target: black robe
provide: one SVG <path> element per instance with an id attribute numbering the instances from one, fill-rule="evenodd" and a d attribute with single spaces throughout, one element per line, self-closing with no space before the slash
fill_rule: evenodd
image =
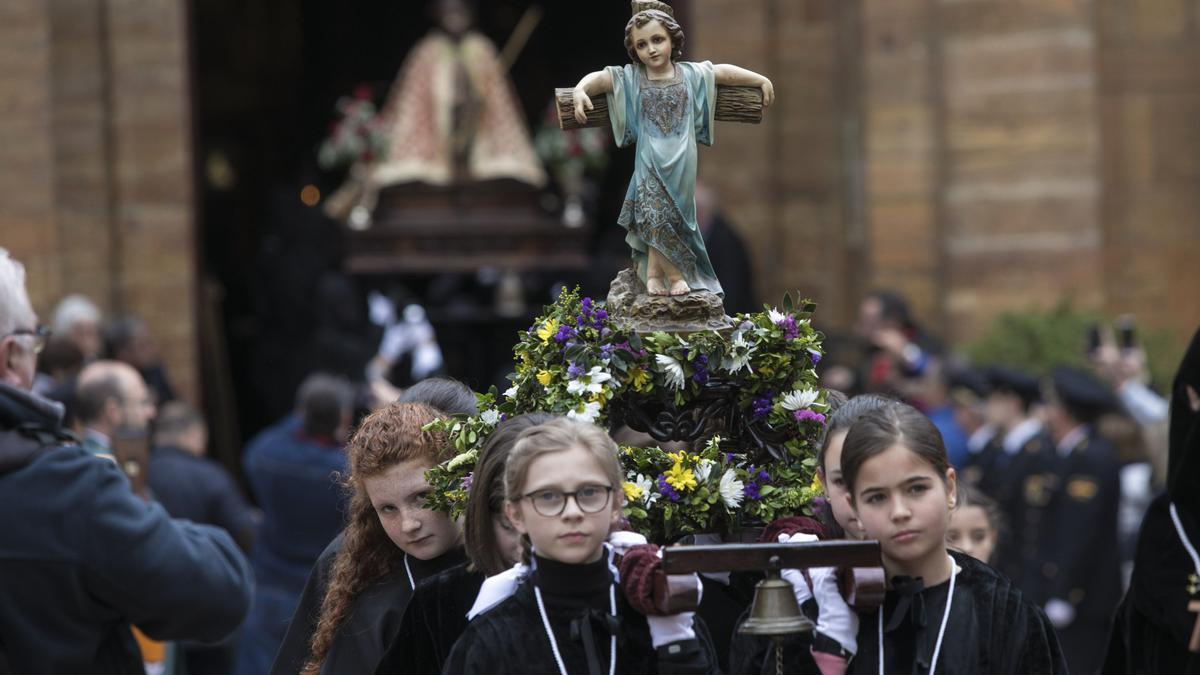
<path id="1" fill-rule="evenodd" d="M 401 568 L 364 591 L 336 635 L 320 672 L 324 674 L 348 673 L 358 674 L 373 672 L 388 645 L 392 643 L 412 593 L 406 571 Z M 343 536 L 339 534 L 320 556 L 309 577 L 282 644 L 270 671 L 271 675 L 297 675 L 309 657 L 309 647 L 319 616 L 320 608 L 327 589 L 333 561 L 342 548 Z M 463 562 L 466 558 L 461 548 L 456 548 L 428 562 L 409 557 L 409 563 L 414 579 L 418 582 Z"/>
<path id="2" fill-rule="evenodd" d="M 1169 673 L 1185 675 L 1200 672 L 1200 655 L 1190 653 L 1186 648 L 1199 615 L 1187 610 L 1188 602 L 1200 593 L 1192 593 L 1190 575 L 1197 573 L 1193 562 L 1180 540 L 1169 513 L 1170 504 L 1174 502 L 1186 535 L 1194 546 L 1200 546 L 1200 414 L 1192 411 L 1185 387 L 1200 391 L 1200 334 L 1198 330 L 1185 354 L 1174 381 L 1171 396 L 1167 493 L 1152 501 L 1142 523 L 1130 587 L 1116 614 L 1102 673 Z"/>
<path id="3" fill-rule="evenodd" d="M 408 605 L 395 638 L 387 649 L 374 672 L 380 675 L 437 675 L 442 672 L 452 647 L 468 625 L 466 615 L 477 598 L 484 576 L 481 572 L 471 571 L 467 562 L 449 569 L 419 583 Z"/>
<path id="4" fill-rule="evenodd" d="M 1067 669 L 1054 629 L 1041 609 L 1027 601 L 1005 577 L 986 565 L 964 554 L 952 550 L 951 554 L 962 571 L 957 575 L 953 601 L 937 666 L 937 673 L 948 675 L 1037 675 L 1045 673 L 1066 673 Z M 893 631 L 884 632 L 885 673 L 924 674 L 933 653 L 949 588 L 948 581 L 918 592 L 924 605 L 924 627 L 913 617 L 921 611 L 910 612 Z M 895 590 L 888 589 L 882 609 L 860 615 L 857 654 L 851 663 L 851 672 L 874 675 L 879 672 L 878 611 L 884 611 L 885 625 L 890 622 L 899 597 Z"/>
<path id="5" fill-rule="evenodd" d="M 609 614 L 609 588 L 613 582 L 607 567 L 607 559 L 602 557 L 597 563 L 570 565 L 539 559 L 536 570 L 529 579 L 519 585 L 514 595 L 474 619 L 455 645 L 443 672 L 449 675 L 524 675 L 528 673 L 555 673 L 557 668 L 535 599 L 533 583 L 540 588 L 557 644 L 568 673 L 579 674 L 590 673 L 584 642 L 590 633 L 600 672 L 609 673 L 610 630 L 615 629 L 617 637 L 617 673 L 632 675 L 660 673 L 664 675 L 706 675 L 720 673 L 712 646 L 702 620 L 696 616 L 694 625 L 697 638 L 667 645 L 656 650 L 653 646 L 646 618 L 630 607 L 619 588 L 616 593 L 618 618 L 614 627 Z"/>
<path id="6" fill-rule="evenodd" d="M 1189 652 L 1187 647 L 1198 614 L 1187 611 L 1189 576 L 1195 573 L 1193 562 L 1180 541 L 1169 514 L 1170 498 L 1164 493 L 1152 502 L 1144 518 L 1140 532 L 1134 570 L 1129 591 L 1117 611 L 1102 673 L 1110 674 L 1151 675 L 1161 673 L 1180 675 L 1200 672 L 1200 656 Z M 1200 524 L 1188 513 L 1180 508 L 1179 517 L 1193 545 L 1200 544 Z"/>

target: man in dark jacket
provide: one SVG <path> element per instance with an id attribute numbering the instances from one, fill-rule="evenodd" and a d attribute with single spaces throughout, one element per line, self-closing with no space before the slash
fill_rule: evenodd
<path id="1" fill-rule="evenodd" d="M 192 639 L 215 642 L 234 630 L 248 611 L 252 581 L 248 564 L 230 537 L 219 529 L 172 520 L 161 507 L 136 497 L 117 465 L 82 450 L 61 428 L 62 407 L 31 393 L 37 354 L 44 341 L 24 288 L 24 268 L 0 248 L 0 515 L 0 665 L 16 673 L 145 673 L 131 630 L 131 622 L 155 640 Z"/>

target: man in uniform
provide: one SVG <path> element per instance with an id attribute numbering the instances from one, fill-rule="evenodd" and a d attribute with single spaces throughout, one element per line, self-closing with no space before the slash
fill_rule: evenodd
<path id="1" fill-rule="evenodd" d="M 1053 471 L 1042 475 L 1042 485 L 1026 485 L 1026 497 L 1045 503 L 1041 547 L 1043 556 L 1041 587 L 1032 598 L 1041 603 L 1057 630 L 1071 672 L 1094 673 L 1100 665 L 1111 617 L 1120 597 L 1120 582 L 1117 519 L 1120 491 L 1119 464 L 1114 447 L 1098 435 L 1095 424 L 1100 417 L 1120 406 L 1110 389 L 1082 370 L 1057 368 L 1043 389 L 1047 404 L 1047 427 L 1054 442 Z"/>
<path id="2" fill-rule="evenodd" d="M 986 423 L 996 431 L 991 442 L 974 459 L 968 473 L 978 472 L 977 487 L 997 501 L 1009 527 L 1009 537 L 998 547 L 996 565 L 1018 586 L 1028 593 L 1034 593 L 1038 578 L 1026 579 L 1024 573 L 1025 561 L 1039 560 L 1038 539 L 1043 523 L 1042 505 L 1036 497 L 1031 509 L 1024 493 L 1027 480 L 1033 476 L 1035 485 L 1052 464 L 1053 445 L 1041 422 L 1033 413 L 1033 407 L 1040 401 L 1040 385 L 1035 377 L 1011 368 L 996 366 L 985 371 L 989 386 L 985 408 Z"/>

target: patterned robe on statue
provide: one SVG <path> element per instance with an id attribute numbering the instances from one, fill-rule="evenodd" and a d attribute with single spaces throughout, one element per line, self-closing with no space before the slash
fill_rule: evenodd
<path id="1" fill-rule="evenodd" d="M 648 247 L 653 247 L 677 268 L 692 290 L 705 289 L 719 295 L 723 292 L 710 263 L 696 217 L 695 188 L 697 169 L 697 143 L 712 145 L 716 95 L 713 64 L 706 62 L 675 62 L 675 77 L 664 80 L 647 80 L 644 66 L 632 64 L 605 68 L 613 82 L 612 92 L 608 94 L 609 115 L 615 139 L 621 148 L 636 142 L 635 169 L 617 222 L 629 231 L 626 237 L 640 279 L 645 283 Z"/>
<path id="2" fill-rule="evenodd" d="M 510 178 L 538 187 L 545 183 L 545 173 L 531 143 L 523 115 L 503 67 L 492 44 L 478 32 L 468 32 L 458 42 L 436 30 L 418 43 L 407 58 L 383 111 L 389 125 L 389 147 L 384 160 L 371 169 L 370 182 L 377 188 L 413 180 L 441 186 L 451 183 L 454 139 L 452 110 L 455 103 L 457 78 L 465 74 L 478 105 L 469 152 L 469 176 L 475 180 Z"/>

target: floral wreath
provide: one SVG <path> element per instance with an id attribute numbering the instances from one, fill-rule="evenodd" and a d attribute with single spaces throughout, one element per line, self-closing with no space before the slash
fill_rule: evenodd
<path id="1" fill-rule="evenodd" d="M 620 329 L 602 305 L 574 290 L 565 290 L 520 337 L 514 348 L 516 370 L 508 376 L 513 385 L 501 395 L 495 388 L 478 396 L 479 415 L 440 420 L 429 425 L 445 432 L 452 441 L 456 456 L 426 472 L 431 489 L 426 505 L 457 517 L 463 513 L 480 448 L 496 424 L 507 417 L 541 410 L 604 426 L 623 398 L 666 393 L 680 407 L 695 399 L 714 377 L 734 384 L 738 413 L 782 439 L 783 456 L 766 461 L 749 448 L 730 448 L 716 435 L 696 451 L 668 452 L 659 448 L 622 447 L 620 451 L 624 474 L 625 514 L 631 527 L 662 545 L 689 534 L 729 532 L 792 515 L 809 514 L 822 489 L 816 477 L 815 445 L 829 410 L 814 367 L 822 357 L 822 334 L 812 328 L 810 318 L 816 306 L 804 299 L 794 306 L 790 294 L 784 297 L 783 311 L 765 307 L 763 312 L 736 315 L 732 330 L 705 330 L 684 335 L 659 332 L 644 336 Z"/>

